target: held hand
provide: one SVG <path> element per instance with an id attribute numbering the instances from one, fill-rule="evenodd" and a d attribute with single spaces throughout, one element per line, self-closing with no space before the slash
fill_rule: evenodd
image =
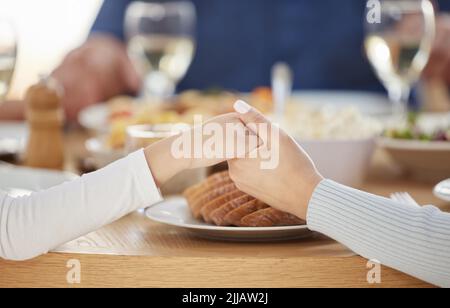
<path id="1" fill-rule="evenodd" d="M 241 101 L 236 103 L 235 107 L 236 111 L 240 113 L 240 118 L 246 126 L 257 134 L 264 144 L 259 150 L 264 147 L 271 153 L 275 153 L 279 155 L 279 162 L 274 168 L 264 169 L 261 168 L 262 159 L 260 155 L 256 158 L 237 159 L 229 161 L 230 176 L 239 189 L 280 210 L 293 214 L 302 219 L 306 220 L 307 209 L 309 202 L 316 187 L 323 179 L 316 169 L 310 158 L 296 142 L 284 132 L 274 125 L 255 109 Z M 269 133 L 263 131 L 264 127 L 268 127 Z M 273 137 L 278 134 L 279 142 Z M 277 132 L 274 136 L 273 131 Z M 266 124 L 261 126 L 257 124 Z"/>
<path id="2" fill-rule="evenodd" d="M 68 54 L 61 65 L 51 75 L 63 85 L 65 92 L 63 103 L 69 120 L 76 120 L 78 113 L 85 107 L 100 102 L 104 101 L 116 95 L 127 93 L 137 93 L 141 85 L 141 80 L 130 61 L 123 43 L 112 37 L 102 35 L 93 36 L 82 46 Z"/>
<path id="3" fill-rule="evenodd" d="M 259 145 L 259 141 L 255 134 L 250 131 L 241 121 L 238 114 L 232 113 L 214 118 L 183 133 L 157 143 L 145 149 L 146 158 L 155 180 L 158 186 L 162 186 L 166 182 L 178 173 L 185 170 L 209 167 L 237 157 L 244 157 L 247 153 L 256 149 Z M 256 142 L 249 142 L 250 138 Z"/>

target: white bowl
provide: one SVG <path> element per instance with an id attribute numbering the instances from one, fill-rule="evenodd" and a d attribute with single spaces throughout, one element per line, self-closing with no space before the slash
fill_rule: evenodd
<path id="1" fill-rule="evenodd" d="M 363 183 L 369 169 L 371 161 L 376 146 L 375 138 L 355 140 L 324 140 L 310 141 L 298 140 L 299 143 L 308 154 L 310 155 L 319 171 L 325 178 L 330 179 L 345 185 L 353 187 L 360 187 Z"/>
<path id="2" fill-rule="evenodd" d="M 433 142 L 410 140 L 400 140 L 383 137 L 378 140 L 379 146 L 385 149 L 399 166 L 400 166 L 410 175 L 415 179 L 427 182 L 438 182 L 447 178 L 450 177 L 450 142 Z"/>

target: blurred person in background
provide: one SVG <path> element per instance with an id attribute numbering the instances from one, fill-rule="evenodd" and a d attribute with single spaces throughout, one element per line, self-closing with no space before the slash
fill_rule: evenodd
<path id="1" fill-rule="evenodd" d="M 363 53 L 365 1 L 357 0 L 336 1 L 332 0 L 313 1 L 307 0 L 248 0 L 244 1 L 192 0 L 197 9 L 198 21 L 196 56 L 186 76 L 177 90 L 202 89 L 217 87 L 242 91 L 249 91 L 258 86 L 270 85 L 270 72 L 273 64 L 279 61 L 287 62 L 293 69 L 295 74 L 294 88 L 299 89 L 339 89 L 373 91 L 384 91 Z M 123 27 L 125 11 L 131 0 L 105 0 L 91 31 L 91 35 L 84 45 L 71 52 L 53 74 L 63 85 L 66 91 L 64 102 L 69 119 L 74 120 L 80 110 L 89 105 L 103 101 L 119 94 L 137 94 L 141 88 L 142 80 L 132 65 L 126 50 Z M 443 14 L 439 17 L 437 41 L 428 66 L 425 72 L 426 78 L 444 78 L 450 85 L 450 17 Z M 442 12 L 450 10 L 450 1 L 438 0 L 438 4 Z M 18 116 L 20 109 L 13 112 L 1 111 L 0 115 Z"/>

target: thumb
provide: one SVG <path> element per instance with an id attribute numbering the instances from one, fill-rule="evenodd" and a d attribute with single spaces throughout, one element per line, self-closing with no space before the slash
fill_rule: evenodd
<path id="1" fill-rule="evenodd" d="M 255 108 L 251 106 L 247 103 L 241 100 L 239 100 L 234 104 L 234 108 L 237 113 L 238 113 L 240 118 L 242 122 L 247 125 L 252 124 L 258 124 L 262 123 L 271 124 L 271 122 L 260 112 Z"/>
<path id="2" fill-rule="evenodd" d="M 265 117 L 262 113 L 242 100 L 238 100 L 234 105 L 234 109 L 239 115 L 240 120 L 244 123 L 247 128 L 258 136 L 265 144 L 265 145 L 270 147 L 271 141 L 271 134 L 272 130 L 276 129 L 272 124 L 270 120 Z"/>

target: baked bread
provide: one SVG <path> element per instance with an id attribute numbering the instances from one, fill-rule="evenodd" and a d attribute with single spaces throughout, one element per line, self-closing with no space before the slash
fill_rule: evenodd
<path id="1" fill-rule="evenodd" d="M 201 183 L 187 189 L 184 193 L 192 213 L 195 218 L 219 226 L 256 227 L 290 226 L 297 225 L 303 225 L 305 222 L 293 215 L 278 210 L 273 208 L 261 201 L 239 190 L 235 185 L 229 176 L 228 171 L 214 174 Z"/>

